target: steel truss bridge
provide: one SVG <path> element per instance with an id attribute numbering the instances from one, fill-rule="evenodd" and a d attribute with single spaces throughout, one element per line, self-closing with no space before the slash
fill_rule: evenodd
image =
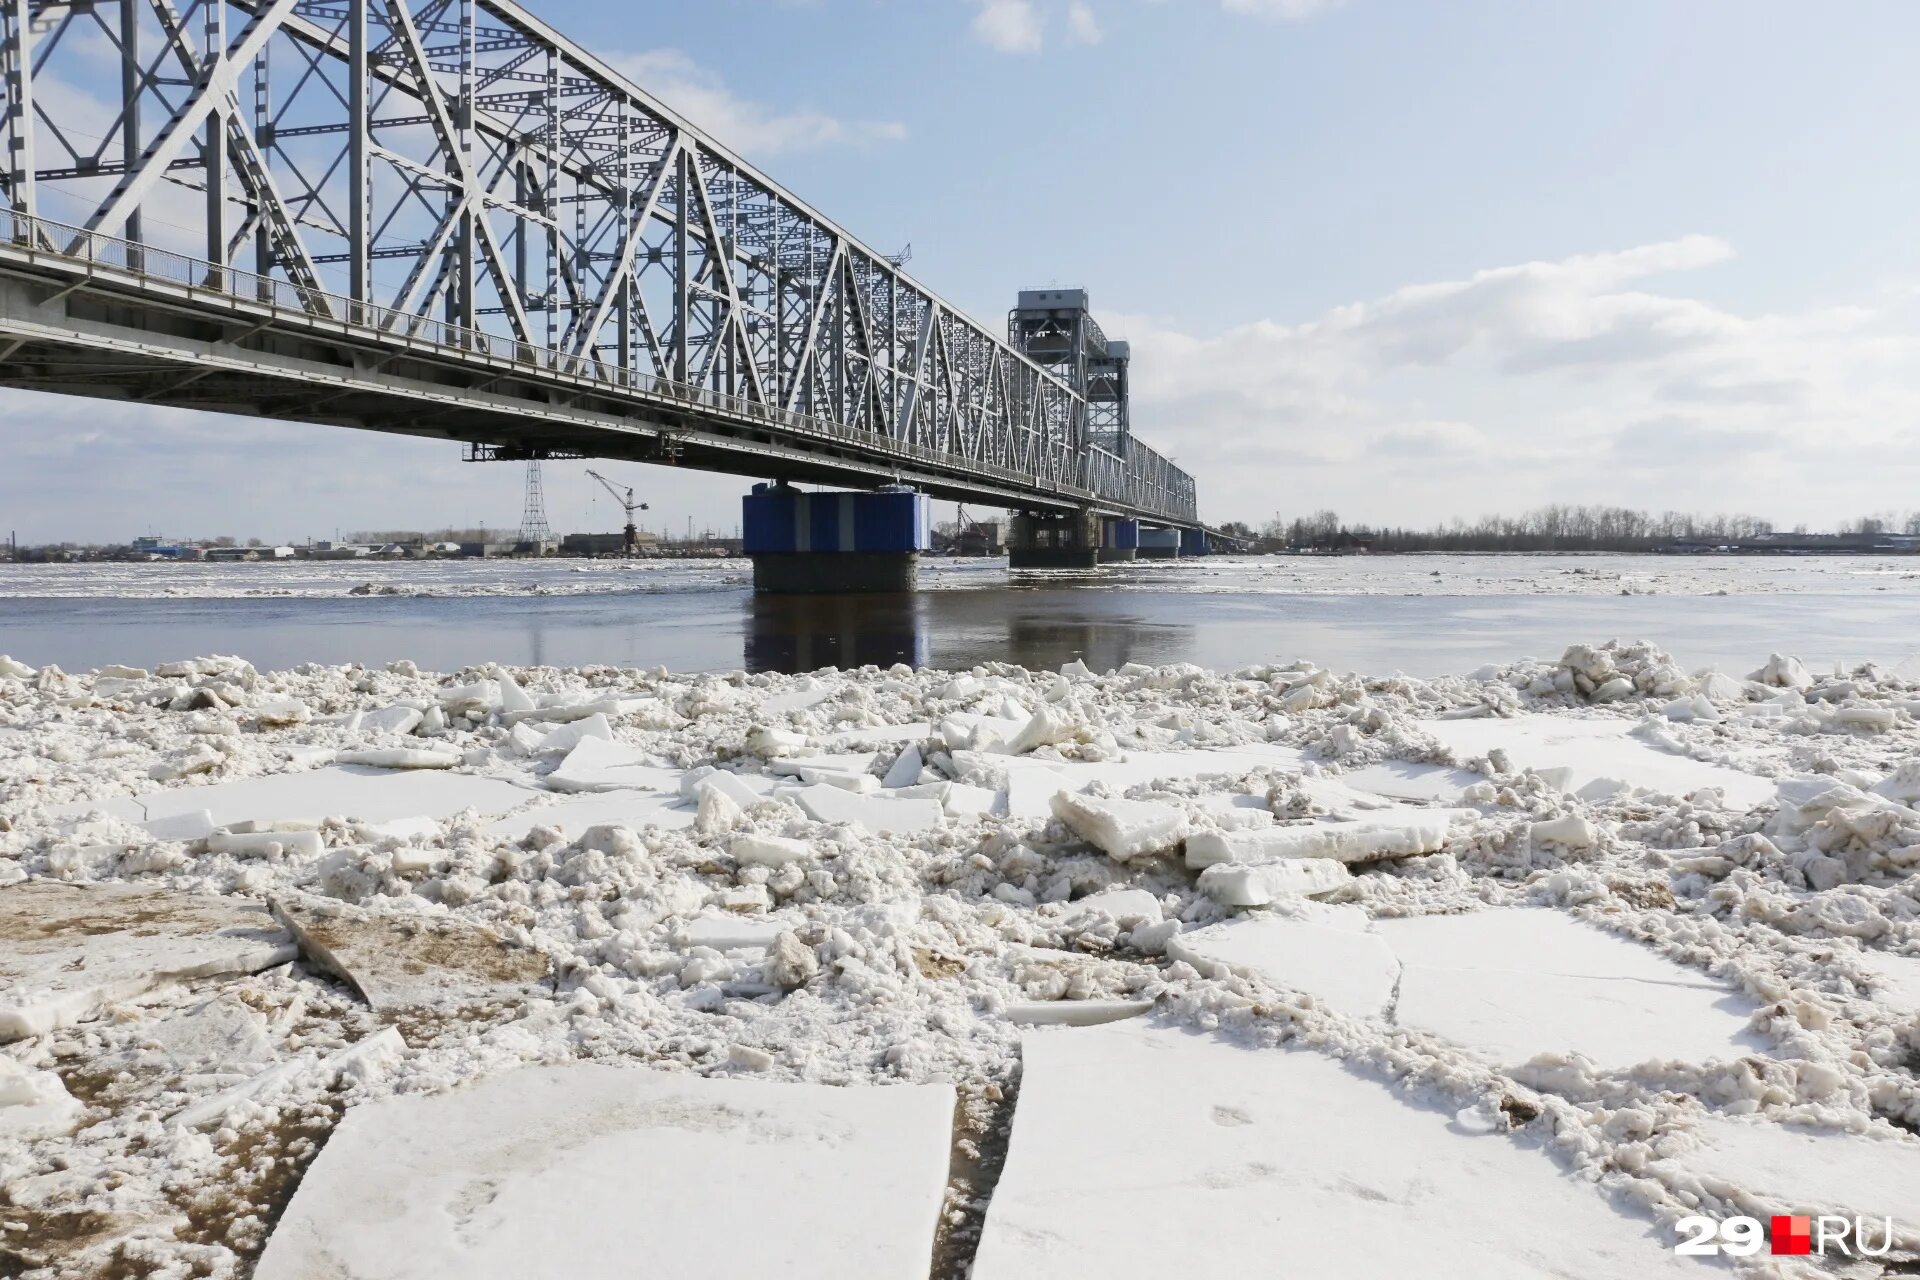
<path id="1" fill-rule="evenodd" d="M 0 0 L 0 145 L 0 385 L 465 441 L 475 459 L 603 456 L 854 487 L 903 482 L 940 496 L 1036 511 L 1093 510 L 1183 527 L 1197 524 L 1194 484 L 1185 473 L 1114 425 L 1110 377 L 1090 412 L 1084 365 L 1028 354 L 975 322 L 520 6 L 503 0 Z"/>

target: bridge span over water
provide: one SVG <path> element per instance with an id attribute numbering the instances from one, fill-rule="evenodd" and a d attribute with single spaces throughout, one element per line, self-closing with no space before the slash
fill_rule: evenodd
<path id="1" fill-rule="evenodd" d="M 1137 520 L 1176 530 L 1200 527 L 1193 480 L 1130 433 L 1126 345 L 1105 339 L 1078 290 L 1023 294 L 1005 330 L 985 328 L 522 7 L 500 0 L 0 0 L 0 67 L 5 93 L 0 170 L 0 385 L 460 440 L 475 459 L 599 456 L 865 489 L 892 484 L 1051 518 Z"/>

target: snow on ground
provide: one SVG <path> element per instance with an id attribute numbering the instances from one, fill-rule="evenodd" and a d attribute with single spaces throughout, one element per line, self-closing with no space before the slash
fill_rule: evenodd
<path id="1" fill-rule="evenodd" d="M 818 672 L 800 677 L 579 668 L 253 667 L 220 657 L 73 674 L 0 660 L 0 975 L 0 1273 L 246 1277 L 264 1253 L 295 1275 L 325 1247 L 350 1277 L 420 1272 L 382 1231 L 432 1250 L 437 1264 L 588 1249 L 644 1211 L 701 1237 L 708 1274 L 745 1274 L 778 1252 L 781 1273 L 966 1275 L 984 1233 L 977 1275 L 1100 1274 L 1101 1261 L 1267 1258 L 1307 1237 L 1327 1275 L 1404 1275 L 1444 1236 L 1466 1275 L 1667 1271 L 1678 1220 L 1773 1205 L 1896 1216 L 1902 1249 L 1920 1249 L 1920 1138 L 1920 682 L 1872 668 L 1819 673 L 1765 654 L 1741 672 L 1687 672 L 1647 645 L 1573 646 L 1564 657 L 1429 681 L 1287 667 Z M 588 1068 L 697 1105 L 622 1110 L 548 1082 Z M 937 1084 L 940 1131 L 880 1152 L 860 1135 Z M 365 1174 L 355 1152 L 387 1129 L 426 1134 L 401 1167 Z M 708 1172 L 660 1185 L 638 1145 L 666 1141 Z M 846 1260 L 849 1222 L 891 1251 L 887 1272 Z M 1814 1275 L 1789 1258 L 1738 1263 L 1752 1275 Z M 849 1181 L 787 1188 L 825 1158 Z"/>

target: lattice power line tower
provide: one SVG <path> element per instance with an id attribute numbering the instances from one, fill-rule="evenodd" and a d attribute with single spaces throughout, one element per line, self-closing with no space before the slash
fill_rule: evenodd
<path id="1" fill-rule="evenodd" d="M 535 458 L 527 463 L 524 507 L 519 536 L 520 543 L 538 548 L 553 539 L 545 510 L 541 461 Z"/>

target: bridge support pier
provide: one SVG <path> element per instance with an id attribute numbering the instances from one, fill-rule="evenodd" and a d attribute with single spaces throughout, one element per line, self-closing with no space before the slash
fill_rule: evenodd
<path id="1" fill-rule="evenodd" d="M 1137 559 L 1163 560 L 1179 558 L 1182 550 L 1180 531 L 1168 528 L 1144 527 L 1139 531 Z"/>
<path id="2" fill-rule="evenodd" d="M 1205 530 L 1200 528 L 1185 528 L 1180 531 L 1180 554 L 1183 558 L 1188 557 L 1205 556 L 1211 553 Z"/>
<path id="3" fill-rule="evenodd" d="M 1082 511 L 1069 514 L 1018 512 L 1012 516 L 1009 542 L 1009 566 L 1013 569 L 1091 569 L 1097 565 L 1102 544 L 1102 520 L 1090 512 Z"/>
<path id="4" fill-rule="evenodd" d="M 802 492 L 787 486 L 762 484 L 743 499 L 743 551 L 753 559 L 755 592 L 766 594 L 832 594 L 912 592 L 916 587 L 919 555 L 930 547 L 931 523 L 927 496 L 901 487 L 874 492 Z"/>
<path id="5" fill-rule="evenodd" d="M 1101 542 L 1097 557 L 1098 563 L 1130 562 L 1137 558 L 1140 528 L 1138 520 L 1109 517 L 1102 519 Z"/>

